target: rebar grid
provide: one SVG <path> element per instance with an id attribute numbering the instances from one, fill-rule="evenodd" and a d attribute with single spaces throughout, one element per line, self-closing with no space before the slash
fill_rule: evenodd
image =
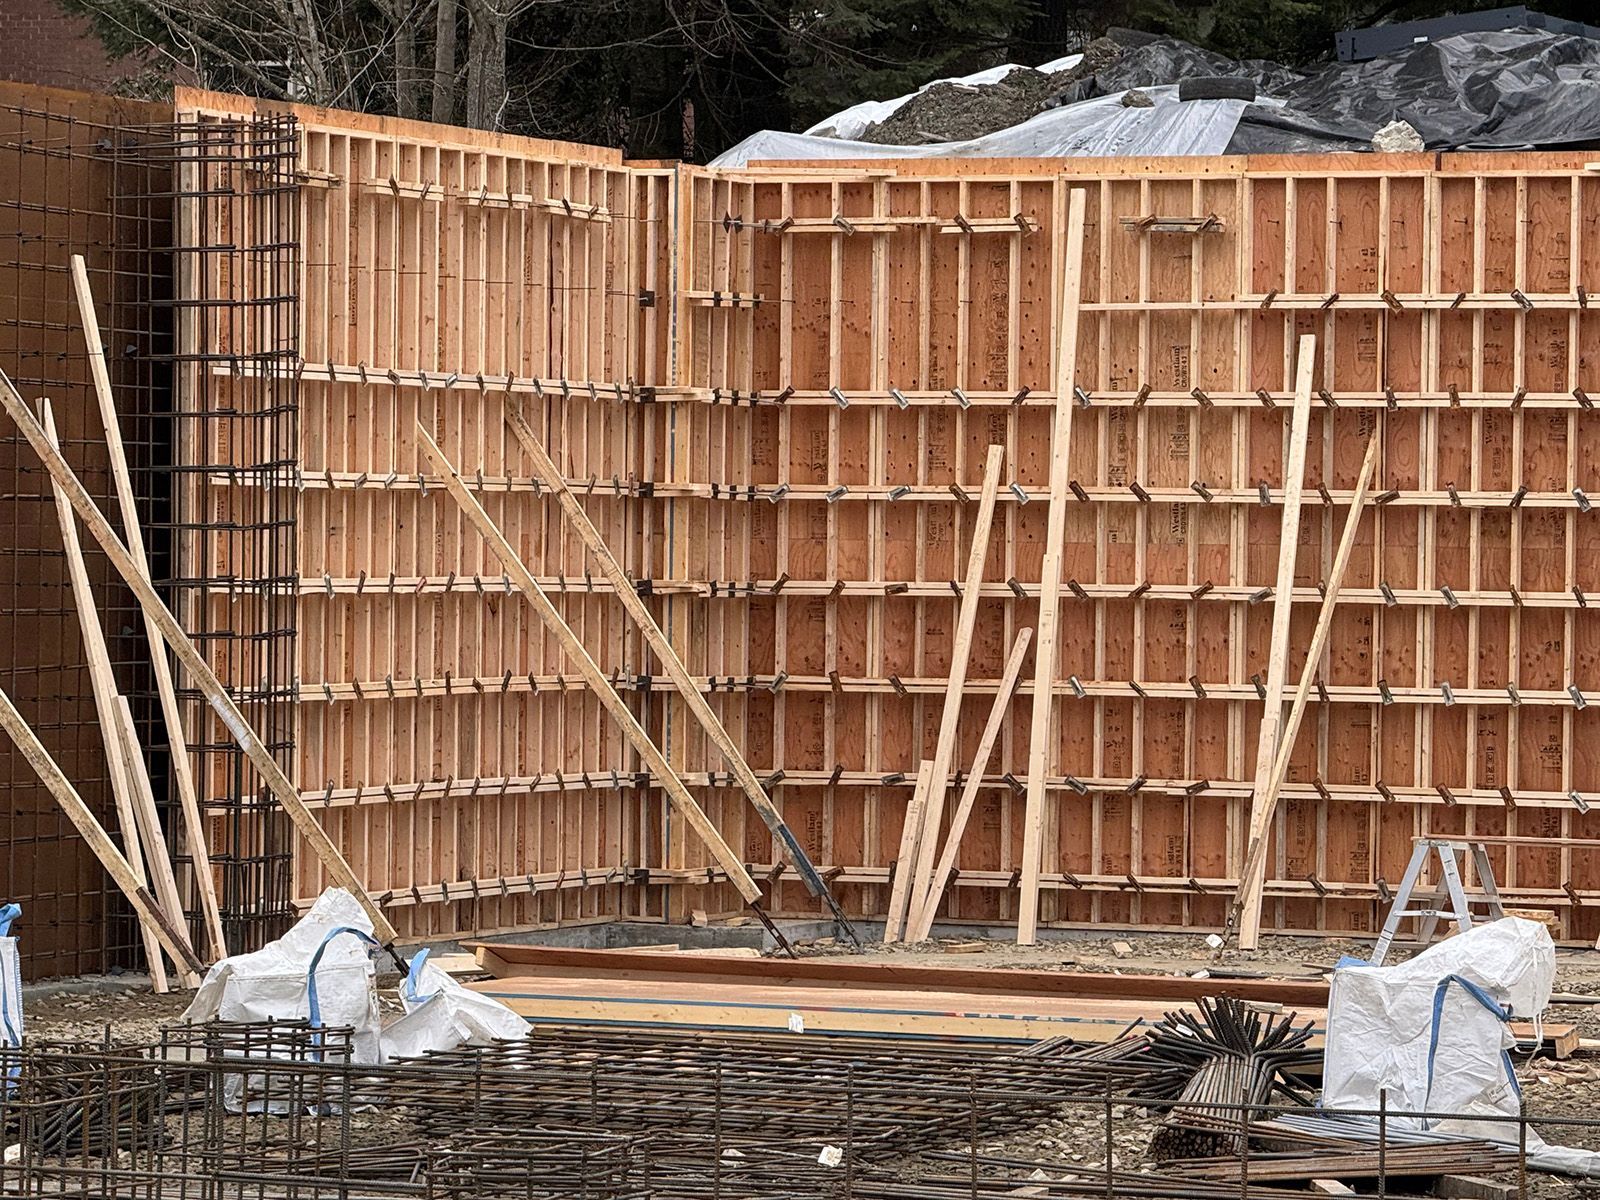
<path id="1" fill-rule="evenodd" d="M 1415 1177 L 1447 1170 L 1525 1172 L 1515 1145 L 1532 1117 L 1505 1118 L 1506 1146 L 1461 1139 L 1446 1144 L 1390 1127 L 1380 1109 L 1376 1142 L 1344 1139 L 1338 1123 L 1301 1104 L 1232 1105 L 1252 1131 L 1237 1153 L 1146 1168 L 1115 1159 L 1118 1127 L 1144 1106 L 1168 1107 L 1183 1087 L 1168 1065 L 1144 1055 L 1150 1041 L 1132 1037 L 1114 1047 L 1057 1045 L 1038 1055 L 996 1045 L 947 1047 L 867 1040 L 603 1033 L 577 1029 L 543 1029 L 518 1042 L 374 1067 L 352 1063 L 352 1032 L 299 1022 L 181 1025 L 150 1046 L 37 1044 L 0 1058 L 10 1085 L 0 1091 L 0 1121 L 11 1152 L 0 1166 L 0 1194 L 112 1200 L 521 1199 L 526 1200 L 789 1200 L 989 1199 L 1004 1196 L 1127 1196 L 1153 1200 L 1276 1200 L 1336 1162 L 1342 1178 L 1374 1178 L 1379 1197 L 1404 1197 Z M 1105 1159 L 1092 1164 L 987 1149 L 983 1144 L 1035 1121 L 1075 1115 L 1088 1131 L 1080 1149 Z M 1600 1128 L 1596 1120 L 1538 1118 L 1542 1126 Z"/>
<path id="2" fill-rule="evenodd" d="M 159 414 L 169 406 L 170 373 L 159 360 L 170 331 L 169 315 L 155 303 L 171 286 L 162 249 L 171 239 L 171 202 L 149 199 L 170 186 L 168 166 L 144 151 L 170 136 L 161 128 L 121 123 L 147 110 L 77 97 L 40 94 L 36 107 L 0 106 L 0 363 L 26 397 L 52 399 L 66 455 L 95 499 L 109 509 L 114 488 L 69 269 L 72 254 L 84 255 L 93 287 L 135 492 L 144 519 L 157 528 L 164 519 L 171 443 Z M 0 436 L 0 585 L 6 594 L 7 618 L 0 642 L 0 682 L 108 829 L 116 830 L 106 759 L 47 473 L 8 421 Z M 10 742 L 0 747 L 0 778 L 9 802 L 0 811 L 5 898 L 24 905 L 26 934 L 19 945 L 23 971 L 32 977 L 106 971 L 136 964 L 139 938 L 125 901 Z M 136 604 L 96 551 L 86 557 L 119 687 L 130 700 L 142 742 L 153 751 L 157 803 L 166 801 L 164 736 L 153 725 L 153 682 Z M 178 846 L 174 846 L 180 879 L 188 874 Z"/>

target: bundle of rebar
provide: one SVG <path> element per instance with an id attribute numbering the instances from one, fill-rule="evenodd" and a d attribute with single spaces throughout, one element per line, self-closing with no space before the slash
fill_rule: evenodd
<path id="1" fill-rule="evenodd" d="M 1321 1054 L 1306 1049 L 1312 1029 L 1309 1023 L 1296 1028 L 1293 1013 L 1286 1016 L 1260 1012 L 1240 1001 L 1225 997 L 1199 1001 L 1199 1016 L 1185 1011 L 1170 1013 L 1148 1034 L 1150 1054 L 1159 1060 L 1192 1063 L 1193 1072 L 1152 1141 L 1151 1154 L 1159 1161 L 1238 1154 L 1242 1150 L 1252 1109 L 1280 1093 L 1297 1103 L 1309 1103 L 1311 1097 L 1293 1082 L 1293 1069 L 1316 1062 Z"/>
<path id="2" fill-rule="evenodd" d="M 432 1135 L 512 1131 L 539 1124 L 633 1132 L 709 1125 L 714 1113 L 725 1136 L 781 1137 L 813 1145 L 850 1143 L 898 1153 L 966 1132 L 975 1119 L 985 1132 L 1022 1123 L 1072 1097 L 1147 1089 L 1176 1093 L 1189 1070 L 1183 1064 L 1148 1057 L 1142 1038 L 1107 1046 L 1062 1047 L 1047 1055 L 1024 1055 L 1005 1045 L 954 1048 L 871 1039 L 799 1039 L 777 1035 L 749 1036 L 553 1028 L 539 1030 L 523 1041 L 429 1055 L 381 1074 L 383 1103 L 404 1109 Z"/>

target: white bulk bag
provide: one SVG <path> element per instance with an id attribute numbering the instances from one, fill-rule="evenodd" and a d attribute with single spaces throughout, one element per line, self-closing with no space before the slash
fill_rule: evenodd
<path id="1" fill-rule="evenodd" d="M 9 932 L 12 923 L 21 913 L 21 906 L 15 903 L 9 903 L 0 908 L 0 1044 L 11 1049 L 22 1045 L 24 1029 L 18 941 Z"/>
<path id="2" fill-rule="evenodd" d="M 211 966 L 184 1018 L 188 1020 L 260 1021 L 305 1019 L 329 1027 L 349 1026 L 354 1030 L 353 1061 L 364 1064 L 381 1062 L 380 1019 L 372 955 L 376 948 L 370 920 L 350 892 L 336 888 L 327 890 L 304 917 L 281 938 L 254 952 L 229 957 Z"/>
<path id="3" fill-rule="evenodd" d="M 1543 924 L 1506 917 L 1474 928 L 1433 946 L 1404 963 L 1382 967 L 1354 963 L 1336 968 L 1330 993 L 1325 1057 L 1323 1103 L 1327 1108 L 1377 1109 L 1382 1091 L 1397 1128 L 1428 1128 L 1476 1136 L 1515 1137 L 1515 1126 L 1466 1119 L 1438 1120 L 1403 1115 L 1426 1112 L 1516 1116 L 1520 1096 L 1509 1052 L 1515 1042 L 1509 1020 L 1537 1020 L 1549 1001 L 1555 970 L 1553 942 Z"/>

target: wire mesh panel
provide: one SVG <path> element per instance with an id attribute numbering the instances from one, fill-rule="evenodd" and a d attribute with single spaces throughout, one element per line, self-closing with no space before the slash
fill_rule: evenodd
<path id="1" fill-rule="evenodd" d="M 104 511 L 114 511 L 109 463 L 69 270 L 74 253 L 86 258 L 135 489 L 154 553 L 157 580 L 163 577 L 160 528 L 165 523 L 170 449 L 159 413 L 166 405 L 171 371 L 161 355 L 171 318 L 160 302 L 170 289 L 165 253 L 171 234 L 170 171 L 160 152 L 171 110 L 157 106 L 4 85 L 0 87 L 0 364 L 28 403 L 50 397 L 67 458 Z M 114 837 L 119 832 L 112 808 L 107 765 L 48 475 L 8 419 L 0 429 L 0 591 L 6 609 L 0 627 L 0 683 Z M 136 930 L 115 887 L 8 738 L 0 746 L 0 892 L 23 905 L 21 967 L 31 977 L 101 971 L 135 965 Z M 149 654 L 134 602 L 98 551 L 90 548 L 86 564 L 119 687 L 130 700 L 153 766 L 157 799 L 165 797 L 164 740 L 152 727 Z"/>

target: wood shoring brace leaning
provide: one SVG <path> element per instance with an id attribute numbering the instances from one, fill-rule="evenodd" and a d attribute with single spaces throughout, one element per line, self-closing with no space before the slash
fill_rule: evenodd
<path id="1" fill-rule="evenodd" d="M 1326 644 L 1330 635 L 1332 619 L 1342 582 L 1353 550 L 1367 493 L 1374 475 L 1381 436 L 1377 428 L 1371 434 L 1329 576 L 1316 627 L 1308 647 L 1305 665 L 1287 718 L 1264 796 L 1258 797 L 1252 811 L 1258 808 L 1261 816 L 1259 833 L 1254 825 L 1229 923 L 1237 927 L 1240 949 L 1254 949 L 1258 946 L 1263 898 L 1265 854 L 1277 802 L 1287 774 L 1291 753 Z"/>
<path id="2" fill-rule="evenodd" d="M 1086 193 L 1081 187 L 1068 190 L 1068 210 L 1054 369 L 1055 395 L 1051 446 L 1050 493 L 1042 567 L 1029 757 L 1018 915 L 1017 944 L 1031 945 L 1037 942 L 1041 864 L 1047 820 L 1047 775 L 1051 759 L 1054 683 L 1067 494 L 1071 479 L 1069 458 L 1073 412 L 1082 278 Z"/>
<path id="3" fill-rule="evenodd" d="M 227 951 L 205 831 L 183 727 L 183 717 L 159 628 L 146 612 L 145 625 L 167 738 L 172 776 L 187 834 L 185 841 L 191 859 L 204 927 L 216 958 L 226 957 Z M 150 578 L 146 553 L 87 270 L 83 255 L 71 256 L 73 284 L 101 418 L 127 547 L 143 576 Z"/>
<path id="4" fill-rule="evenodd" d="M 507 395 L 504 410 L 506 423 L 532 462 L 535 476 L 553 492 L 568 520 L 598 564 L 602 575 L 608 580 L 695 719 L 722 754 L 736 780 L 767 827 L 785 849 L 810 894 L 828 904 L 835 922 L 853 944 L 860 946 L 859 938 L 826 884 L 705 697 L 640 596 L 635 585 L 613 554 L 523 413 L 519 402 Z"/>
<path id="5" fill-rule="evenodd" d="M 133 867 L 118 849 L 6 693 L 0 689 L 0 727 L 5 730 L 129 901 L 141 922 L 150 926 L 161 945 L 186 972 L 199 974 L 206 968 L 195 956 L 186 939 L 174 926 L 152 896 L 147 886 L 140 882 Z"/>
<path id="6" fill-rule="evenodd" d="M 1033 633 L 1032 628 L 1024 627 L 1017 635 L 1005 667 L 957 807 L 952 815 L 947 840 L 931 879 L 920 911 L 914 910 L 908 922 L 906 940 L 913 943 L 923 941 L 928 937 L 948 881 L 953 871 L 961 840 L 976 800 L 991 753 L 1004 725 Z"/>
<path id="7" fill-rule="evenodd" d="M 1298 546 L 1316 355 L 1316 337 L 1310 334 L 1299 337 L 1295 389 L 1288 434 L 1277 572 L 1275 584 L 1262 717 L 1259 734 L 1247 847 L 1265 839 L 1268 786 L 1281 738 L 1294 579 Z M 1240 897 L 1245 895 L 1242 876 Z"/>
<path id="8" fill-rule="evenodd" d="M 397 933 L 283 771 L 205 659 L 156 592 L 150 580 L 112 528 L 59 450 L 51 445 L 45 431 L 4 372 L 0 370 L 0 403 L 14 420 L 83 523 L 136 598 L 178 660 L 200 690 L 325 869 L 331 881 L 351 892 L 373 923 L 375 937 L 385 948 L 393 946 Z M 403 972 L 405 967 L 396 954 L 395 961 Z"/>
<path id="9" fill-rule="evenodd" d="M 939 832 L 941 827 L 982 584 L 1005 449 L 997 444 L 988 447 L 980 501 L 972 529 L 972 540 L 959 608 L 946 690 L 923 815 L 925 827 L 910 878 L 907 941 L 915 941 L 914 931 L 931 887 Z"/>
<path id="10" fill-rule="evenodd" d="M 762 893 L 744 865 L 688 791 L 685 785 L 544 591 L 512 545 L 465 484 L 457 471 L 420 420 L 415 427 L 423 454 L 442 475 L 447 493 L 491 548 L 512 581 L 557 641 L 648 768 L 660 781 L 672 803 L 697 834 L 749 906 L 780 946 L 794 953 L 761 906 Z"/>
<path id="11" fill-rule="evenodd" d="M 126 701 L 118 692 L 105 639 L 76 528 L 76 517 L 61 487 L 51 482 L 72 596 L 77 612 L 96 713 L 102 737 L 115 807 L 122 828 L 124 855 L 139 886 L 150 887 L 154 875 L 153 893 L 174 928 L 197 958 L 185 933 L 183 909 L 143 759 L 124 722 L 131 719 Z M 165 993 L 170 989 L 161 957 L 161 930 L 142 918 L 139 923 L 154 992 Z M 60 448 L 50 400 L 39 400 L 39 418 L 53 447 Z M 175 958 L 185 987 L 197 987 L 200 978 Z"/>

